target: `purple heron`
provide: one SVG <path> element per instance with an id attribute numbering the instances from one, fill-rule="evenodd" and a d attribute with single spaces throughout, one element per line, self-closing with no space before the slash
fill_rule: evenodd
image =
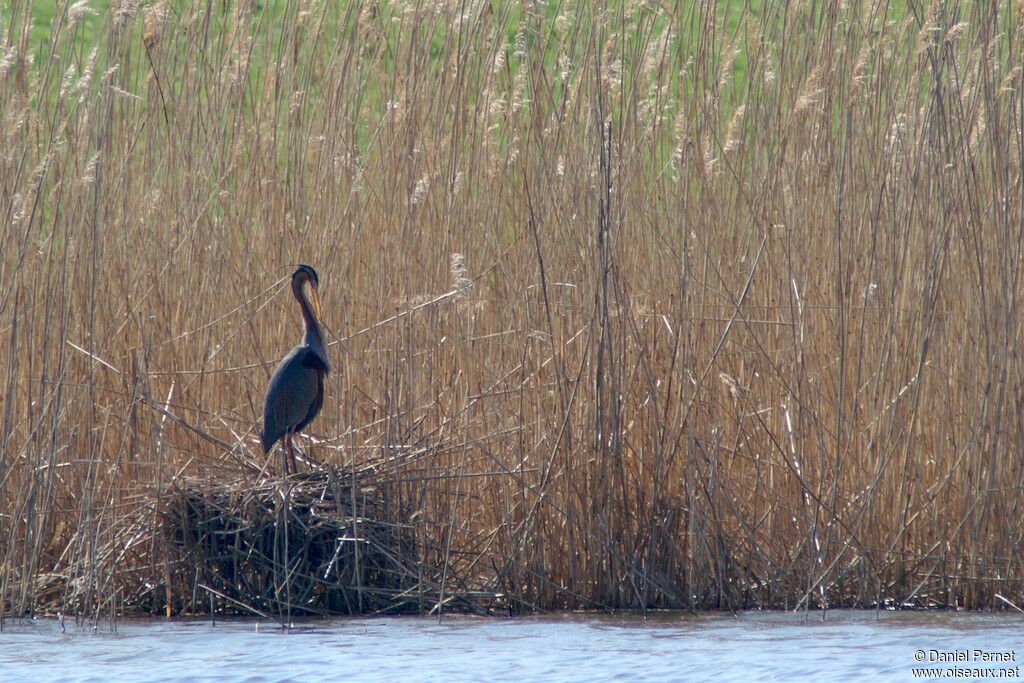
<path id="1" fill-rule="evenodd" d="M 315 270 L 307 265 L 300 265 L 290 278 L 292 291 L 300 306 L 304 325 L 303 339 L 279 364 L 270 379 L 265 398 L 263 427 L 261 438 L 264 454 L 268 453 L 279 439 L 284 438 L 282 455 L 284 474 L 288 474 L 290 460 L 292 473 L 297 470 L 292 437 L 312 422 L 322 407 L 324 391 L 324 378 L 331 371 L 319 319 L 320 314 L 319 279 Z"/>

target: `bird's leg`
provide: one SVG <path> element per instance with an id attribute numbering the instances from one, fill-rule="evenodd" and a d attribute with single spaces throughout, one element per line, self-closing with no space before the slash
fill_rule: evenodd
<path id="1" fill-rule="evenodd" d="M 292 451 L 291 435 L 292 435 L 290 430 L 285 432 L 283 443 L 284 448 L 282 450 L 282 463 L 284 476 L 287 477 L 289 473 L 289 457 Z"/>
<path id="2" fill-rule="evenodd" d="M 292 443 L 289 453 L 290 455 L 292 472 L 297 474 L 297 466 L 295 454 L 295 447 Z"/>

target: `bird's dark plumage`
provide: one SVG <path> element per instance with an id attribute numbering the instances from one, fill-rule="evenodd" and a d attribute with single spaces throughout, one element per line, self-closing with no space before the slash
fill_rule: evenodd
<path id="1" fill-rule="evenodd" d="M 319 313 L 318 274 L 310 266 L 302 265 L 292 274 L 292 291 L 299 303 L 304 322 L 304 334 L 302 343 L 294 348 L 279 364 L 271 377 L 266 394 L 261 442 L 265 453 L 269 452 L 277 441 L 284 437 L 284 469 L 287 474 L 289 456 L 294 470 L 295 462 L 290 438 L 311 423 L 323 404 L 324 377 L 331 371 L 318 318 Z M 308 286 L 312 303 L 305 297 Z"/>

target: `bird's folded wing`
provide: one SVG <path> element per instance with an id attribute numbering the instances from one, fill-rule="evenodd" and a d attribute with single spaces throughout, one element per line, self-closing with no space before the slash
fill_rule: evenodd
<path id="1" fill-rule="evenodd" d="M 271 378 L 267 393 L 264 414 L 264 432 L 271 442 L 275 441 L 291 428 L 296 426 L 305 419 L 312 404 L 316 400 L 319 390 L 318 375 L 315 369 L 303 357 L 303 353 L 312 353 L 307 347 L 298 347 L 282 360 Z"/>

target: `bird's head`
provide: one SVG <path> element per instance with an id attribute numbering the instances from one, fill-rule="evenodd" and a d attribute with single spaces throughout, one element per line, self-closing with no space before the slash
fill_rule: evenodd
<path id="1" fill-rule="evenodd" d="M 321 316 L 321 305 L 318 292 L 319 280 L 317 272 L 309 265 L 302 264 L 296 269 L 292 275 L 292 288 L 297 297 L 308 293 L 307 299 L 312 307 L 313 311 L 319 320 Z"/>

